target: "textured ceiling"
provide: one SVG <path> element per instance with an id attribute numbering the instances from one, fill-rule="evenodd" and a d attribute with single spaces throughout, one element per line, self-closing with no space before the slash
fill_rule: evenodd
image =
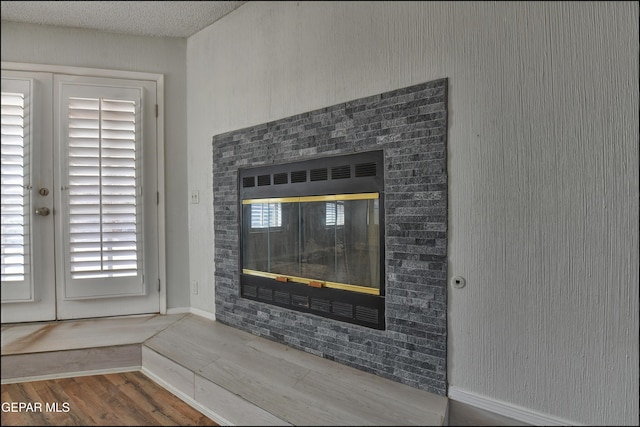
<path id="1" fill-rule="evenodd" d="M 2 21 L 9 21 L 90 29 L 120 33 L 150 36 L 189 37 L 247 2 L 245 1 L 1 1 L 0 8 Z"/>

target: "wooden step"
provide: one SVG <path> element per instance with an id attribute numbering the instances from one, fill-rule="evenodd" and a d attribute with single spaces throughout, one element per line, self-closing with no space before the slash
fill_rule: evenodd
<path id="1" fill-rule="evenodd" d="M 25 381 L 91 373 L 122 372 L 141 369 L 141 345 L 144 341 L 186 315 L 163 316 L 155 315 L 121 317 L 53 322 L 43 322 L 8 325 L 2 325 L 2 351 L 1 378 L 3 383 Z"/>
<path id="2" fill-rule="evenodd" d="M 248 425 L 444 425 L 448 401 L 445 397 L 439 396 L 370 374 L 236 329 L 219 323 L 195 316 L 186 316 L 145 342 L 142 351 L 143 371 L 173 385 L 232 424 Z"/>
<path id="3" fill-rule="evenodd" d="M 141 366 L 141 344 L 129 344 L 127 345 L 113 346 L 66 350 L 59 350 L 33 353 L 2 355 L 1 374 L 2 383 L 24 382 L 45 379 L 101 373 L 123 372 L 139 370 Z"/>

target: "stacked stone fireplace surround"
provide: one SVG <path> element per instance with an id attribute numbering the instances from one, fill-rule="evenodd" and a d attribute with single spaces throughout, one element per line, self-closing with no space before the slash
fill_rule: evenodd
<path id="1" fill-rule="evenodd" d="M 361 370 L 446 397 L 447 317 L 447 79 L 441 79 L 351 101 L 259 125 L 213 136 L 213 169 L 216 319 L 222 323 Z M 239 291 L 240 257 L 238 170 L 242 168 L 299 161 L 374 150 L 384 150 L 385 243 L 385 292 L 386 330 L 378 330 L 342 322 L 242 298 Z"/>

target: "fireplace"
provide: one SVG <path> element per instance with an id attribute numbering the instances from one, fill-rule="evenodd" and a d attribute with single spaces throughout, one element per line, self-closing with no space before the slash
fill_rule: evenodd
<path id="1" fill-rule="evenodd" d="M 349 155 L 326 157 L 305 161 L 243 169 L 239 170 L 241 264 L 240 269 L 241 297 L 377 329 L 384 329 L 384 206 L 383 155 L 382 150 Z"/>
<path id="2" fill-rule="evenodd" d="M 216 135 L 212 138 L 215 289 L 216 319 L 220 322 L 287 345 L 344 364 L 441 395 L 447 394 L 447 160 L 447 78 L 393 90 Z M 280 247 L 290 240 L 301 247 L 297 252 L 318 256 L 303 263 L 294 255 L 288 261 L 275 246 L 270 249 L 264 241 L 280 221 L 285 224 L 285 210 L 306 210 L 317 228 L 343 232 L 335 223 L 345 221 L 344 235 L 332 245 L 324 245 L 324 255 L 305 242 L 298 243 L 299 235 L 280 234 Z M 379 264 L 368 261 L 376 256 L 370 239 L 366 256 L 356 251 L 355 237 L 342 237 L 375 230 L 366 226 L 349 234 L 348 223 L 351 213 L 362 223 L 379 221 Z M 318 263 L 343 253 L 353 240 L 347 262 L 355 256 L 366 259 L 358 267 L 350 263 L 348 276 L 341 265 L 325 266 L 327 277 L 311 273 Z M 345 195 L 358 195 L 369 214 L 350 212 Z M 253 206 L 255 229 L 243 230 Z M 351 285 L 355 287 L 344 289 L 325 286 L 330 283 Z M 270 207 L 271 199 L 280 199 L 280 207 Z M 371 267 L 379 266 L 379 284 Z M 360 281 L 350 279 L 358 268 Z M 244 247 L 253 240 L 254 250 Z M 378 194 L 377 214 L 375 203 L 374 193 Z M 324 200 L 301 199 L 318 196 Z"/>

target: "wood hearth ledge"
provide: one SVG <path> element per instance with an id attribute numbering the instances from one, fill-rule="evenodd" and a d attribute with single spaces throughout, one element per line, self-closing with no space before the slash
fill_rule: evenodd
<path id="1" fill-rule="evenodd" d="M 101 373 L 140 370 L 189 404 L 223 425 L 446 425 L 448 402 L 446 397 L 436 395 L 395 382 L 259 337 L 190 313 L 166 316 L 154 315 L 42 323 L 2 325 L 2 383 Z"/>

